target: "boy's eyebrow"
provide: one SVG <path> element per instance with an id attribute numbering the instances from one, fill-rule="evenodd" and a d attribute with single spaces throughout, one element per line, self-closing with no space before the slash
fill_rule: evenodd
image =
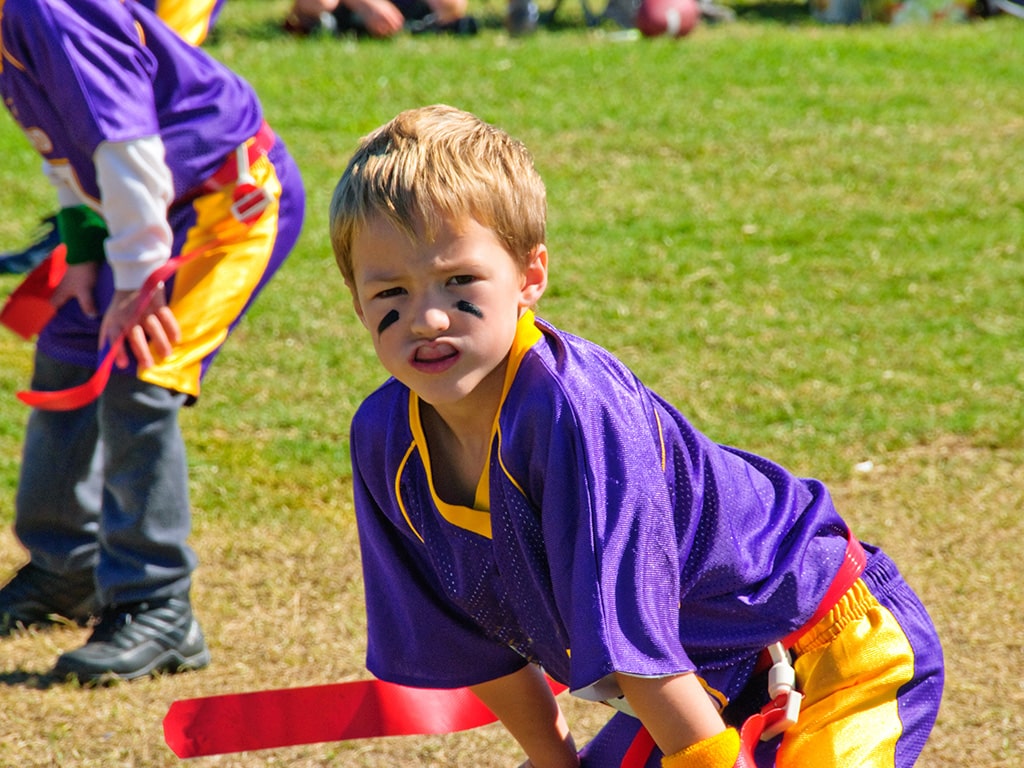
<path id="1" fill-rule="evenodd" d="M 462 258 L 435 261 L 429 270 L 436 274 L 456 274 L 464 272 L 474 272 L 482 268 L 483 262 L 469 257 L 460 257 Z M 358 281 L 364 283 L 392 283 L 401 281 L 405 275 L 404 271 L 378 267 L 371 264 L 360 270 L 362 276 Z"/>
<path id="2" fill-rule="evenodd" d="M 392 283 L 399 280 L 399 274 L 393 271 L 380 269 L 375 270 L 373 267 L 367 267 L 363 272 L 360 282 L 369 283 Z"/>

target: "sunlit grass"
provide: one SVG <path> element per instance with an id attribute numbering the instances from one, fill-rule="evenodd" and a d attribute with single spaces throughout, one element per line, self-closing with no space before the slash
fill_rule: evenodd
<path id="1" fill-rule="evenodd" d="M 548 185 L 552 276 L 540 314 L 613 350 L 714 439 L 758 451 L 830 484 L 861 535 L 892 550 L 936 616 L 957 673 L 926 766 L 1011 766 L 1024 748 L 1020 675 L 992 680 L 991 669 L 1021 668 L 1020 619 L 1006 608 L 1024 586 L 1014 565 L 1021 526 L 1024 400 L 1024 179 L 1015 166 L 1024 154 L 1024 51 L 1018 19 L 918 28 L 820 27 L 786 5 L 743 5 L 739 24 L 699 30 L 687 41 L 626 41 L 582 26 L 568 3 L 557 29 L 511 41 L 499 29 L 501 4 L 484 5 L 485 32 L 473 39 L 407 38 L 387 43 L 284 39 L 275 29 L 287 3 L 231 0 L 209 51 L 257 85 L 270 121 L 296 154 L 307 184 L 310 214 L 298 248 L 218 358 L 199 406 L 182 416 L 190 451 L 198 552 L 197 608 L 214 650 L 214 665 L 203 673 L 89 692 L 37 685 L 56 653 L 82 640 L 73 630 L 6 641 L 0 659 L 0 765 L 174 766 L 160 739 L 159 720 L 174 698 L 362 677 L 362 614 L 350 498 L 347 433 L 354 408 L 384 377 L 333 264 L 325 226 L 330 192 L 358 138 L 406 107 L 444 101 L 476 112 L 527 142 Z M 517 752 L 494 730 L 456 738 L 331 745 L 205 761 L 202 765 L 516 765 Z M 0 249 L 22 244 L 53 203 L 35 157 L 11 120 L 0 119 Z M 0 495 L 0 524 L 11 520 L 25 410 L 12 394 L 27 384 L 32 347 L 7 333 L 0 337 Z M 8 527 L 0 554 L 0 572 L 21 561 Z M 14 288 L 18 278 L 0 275 L 0 296 Z"/>

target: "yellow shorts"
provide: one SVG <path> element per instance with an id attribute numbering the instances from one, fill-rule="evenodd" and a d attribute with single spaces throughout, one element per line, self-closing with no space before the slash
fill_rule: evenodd
<path id="1" fill-rule="evenodd" d="M 864 574 L 823 619 L 793 645 L 797 686 L 805 694 L 798 721 L 783 734 L 774 763 L 779 766 L 849 766 L 859 768 L 888 768 L 913 765 L 933 725 L 941 697 L 943 678 L 942 654 L 937 635 L 923 606 L 886 556 L 875 549 Z"/>

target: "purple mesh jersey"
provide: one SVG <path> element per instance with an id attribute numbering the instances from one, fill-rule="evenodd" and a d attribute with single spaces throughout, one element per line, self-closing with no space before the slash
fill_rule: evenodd
<path id="1" fill-rule="evenodd" d="M 158 135 L 162 138 L 178 199 L 204 182 L 239 144 L 255 134 L 263 119 L 258 99 L 249 85 L 211 57 L 185 42 L 147 9 L 135 2 L 119 3 L 101 0 L 9 0 L 4 4 L 2 28 L 3 64 L 0 73 L 0 95 L 39 153 L 58 169 L 69 167 L 83 193 L 97 202 L 100 198 L 92 156 L 101 142 L 120 142 Z"/>
<path id="2" fill-rule="evenodd" d="M 619 695 L 607 679 L 614 671 L 653 677 L 695 670 L 726 702 L 746 684 L 760 650 L 806 623 L 832 581 L 846 549 L 847 531 L 821 482 L 798 478 L 765 459 L 712 443 L 606 350 L 526 314 L 520 323 L 491 448 L 485 503 L 476 509 L 448 506 L 433 493 L 416 397 L 392 378 L 366 400 L 353 421 L 351 438 L 356 510 L 361 540 L 369 627 L 368 669 L 384 680 L 427 688 L 471 685 L 511 673 L 530 660 L 587 699 Z"/>

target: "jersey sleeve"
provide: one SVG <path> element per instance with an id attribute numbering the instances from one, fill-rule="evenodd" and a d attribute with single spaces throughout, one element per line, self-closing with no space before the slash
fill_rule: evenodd
<path id="1" fill-rule="evenodd" d="M 84 7 L 78 12 L 51 3 L 11 3 L 5 13 L 5 43 L 39 86 L 40 97 L 49 99 L 55 113 L 68 116 L 74 122 L 67 131 L 84 155 L 91 155 L 102 141 L 125 141 L 158 134 L 159 129 L 152 88 L 152 76 L 157 63 L 141 43 L 130 13 L 122 9 L 114 13 Z"/>
<path id="2" fill-rule="evenodd" d="M 525 363 L 518 373 L 518 403 L 508 424 L 509 442 L 502 458 L 521 482 L 526 503 L 539 510 L 545 562 L 534 567 L 546 569 L 557 614 L 569 639 L 569 685 L 580 695 L 601 699 L 616 693 L 602 689 L 602 682 L 614 671 L 643 676 L 661 676 L 691 671 L 695 668 L 680 642 L 680 555 L 687 537 L 687 510 L 694 499 L 676 499 L 667 471 L 666 454 L 658 412 L 643 385 L 626 370 L 584 344 L 559 350 L 557 371 L 534 360 Z"/>
<path id="3" fill-rule="evenodd" d="M 733 696 L 742 686 L 760 650 L 802 625 L 811 616 L 845 556 L 847 529 L 821 483 L 799 479 L 770 461 L 711 442 L 608 352 L 568 334 L 553 332 L 520 367 L 503 413 L 501 459 L 510 481 L 504 484 L 509 521 L 495 534 L 509 537 L 501 550 L 524 553 L 535 584 L 530 599 L 543 605 L 558 625 L 564 652 L 549 646 L 545 661 L 559 667 L 557 676 L 582 697 L 607 698 L 617 695 L 617 686 L 608 686 L 613 672 L 654 677 L 697 671 L 709 686 Z"/>

